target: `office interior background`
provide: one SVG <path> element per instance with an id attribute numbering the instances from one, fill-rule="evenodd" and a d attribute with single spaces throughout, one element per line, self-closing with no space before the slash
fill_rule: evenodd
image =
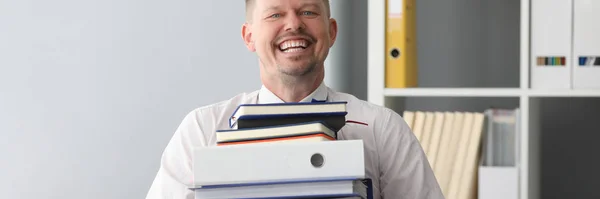
<path id="1" fill-rule="evenodd" d="M 78 198 L 144 198 L 158 169 L 162 152 L 184 115 L 198 107 L 224 100 L 242 92 L 250 92 L 260 88 L 257 58 L 244 47 L 240 32 L 244 17 L 244 1 L 190 0 L 157 1 L 153 0 L 88 0 L 22 1 L 0 0 L 0 158 L 0 198 L 32 199 L 37 198 L 73 199 Z M 505 63 L 518 64 L 519 60 L 496 60 L 493 55 L 482 56 L 473 44 L 492 45 L 504 52 L 519 55 L 519 25 L 510 24 L 519 18 L 519 0 L 497 1 L 455 0 L 451 1 L 417 1 L 417 39 L 419 58 L 419 85 L 423 87 L 518 87 L 518 67 L 503 67 Z M 540 98 L 542 131 L 541 140 L 541 198 L 596 198 L 600 164 L 595 154 L 600 149 L 596 142 L 600 136 L 597 124 L 600 102 L 599 98 Z M 339 91 L 351 93 L 367 101 L 367 15 L 367 0 L 332 0 L 332 14 L 339 22 L 338 40 L 326 63 L 326 84 Z M 478 111 L 492 104 L 497 107 L 518 107 L 518 99 L 426 98 L 405 98 L 405 110 Z M 490 40 L 488 36 L 502 33 L 504 40 Z M 491 66 L 480 69 L 474 62 Z M 477 30 L 490 30 L 483 35 Z"/>

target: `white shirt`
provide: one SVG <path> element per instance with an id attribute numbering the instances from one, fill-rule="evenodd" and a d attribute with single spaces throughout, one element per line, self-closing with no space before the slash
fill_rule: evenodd
<path id="1" fill-rule="evenodd" d="M 372 104 L 348 94 L 336 92 L 321 83 L 320 87 L 302 101 L 309 102 L 313 100 L 340 101 L 346 101 L 348 113 L 346 117 L 347 123 L 338 133 L 338 139 L 343 140 L 363 139 L 365 154 L 365 175 L 373 181 L 374 199 L 444 199 L 443 195 L 423 150 L 421 146 L 411 130 L 400 115 L 390 109 Z M 186 116 L 174 134 L 163 153 L 159 170 L 147 195 L 146 199 L 194 199 L 194 192 L 188 188 L 193 184 L 192 161 L 192 151 L 194 147 L 203 146 L 216 146 L 215 131 L 225 129 L 229 129 L 228 120 L 238 105 L 250 103 L 282 103 L 283 101 L 263 86 L 260 90 L 249 93 L 242 93 L 228 100 L 195 109 Z"/>

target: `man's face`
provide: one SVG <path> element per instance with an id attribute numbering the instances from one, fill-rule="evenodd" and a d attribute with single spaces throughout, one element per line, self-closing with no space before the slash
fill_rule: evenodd
<path id="1" fill-rule="evenodd" d="M 334 43 L 337 31 L 337 25 L 335 21 L 327 16 L 327 12 L 325 4 L 322 0 L 256 0 L 251 15 L 251 23 L 244 25 L 242 35 L 249 50 L 256 52 L 261 62 L 269 74 L 277 73 L 281 73 L 292 76 L 301 76 L 307 74 L 312 71 L 317 67 L 322 67 L 323 63 L 327 56 L 330 48 Z"/>

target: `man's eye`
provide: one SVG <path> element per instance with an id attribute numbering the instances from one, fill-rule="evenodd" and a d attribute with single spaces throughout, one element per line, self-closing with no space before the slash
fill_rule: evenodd
<path id="1" fill-rule="evenodd" d="M 310 11 L 305 11 L 301 13 L 304 15 L 313 15 L 314 13 Z"/>
<path id="2" fill-rule="evenodd" d="M 269 17 L 271 18 L 278 18 L 282 15 L 278 14 L 274 14 Z"/>

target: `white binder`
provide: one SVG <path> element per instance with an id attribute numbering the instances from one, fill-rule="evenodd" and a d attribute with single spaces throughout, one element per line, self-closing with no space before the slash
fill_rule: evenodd
<path id="1" fill-rule="evenodd" d="M 600 17 L 600 1 L 594 0 L 575 0 L 574 2 L 573 35 L 574 33 L 573 42 L 573 89 L 600 89 L 600 26 L 598 25 Z"/>
<path id="2" fill-rule="evenodd" d="M 484 166 L 480 165 L 478 172 L 478 199 L 519 199 L 519 174 L 518 167 L 514 166 L 499 167 L 493 166 Z"/>
<path id="3" fill-rule="evenodd" d="M 569 89 L 572 87 L 571 82 L 572 58 L 572 31 L 571 27 L 572 23 L 572 4 L 573 0 L 531 0 L 531 57 L 530 61 L 531 73 L 531 88 L 538 89 Z M 588 24 L 590 27 L 595 25 Z"/>
<path id="4" fill-rule="evenodd" d="M 194 184 L 195 188 L 214 185 L 253 184 L 257 183 L 274 182 L 309 181 L 321 179 L 359 179 L 365 177 L 364 149 L 362 140 L 336 140 L 338 141 L 285 143 L 266 143 L 242 145 L 235 145 L 208 147 L 200 147 L 194 148 L 193 160 Z"/>

